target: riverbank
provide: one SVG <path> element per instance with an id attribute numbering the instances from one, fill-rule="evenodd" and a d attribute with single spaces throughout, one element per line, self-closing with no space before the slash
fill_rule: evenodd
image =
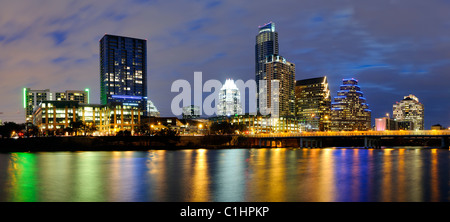
<path id="1" fill-rule="evenodd" d="M 214 135 L 210 136 L 94 136 L 76 136 L 46 137 L 19 138 L 17 139 L 0 139 L 0 152 L 29 152 L 52 151 L 111 151 L 138 150 L 161 149 L 176 149 L 209 148 L 229 148 L 241 146 L 245 146 L 245 143 L 238 143 L 238 136 L 219 136 Z"/>
<path id="2" fill-rule="evenodd" d="M 54 151 L 120 151 L 149 150 L 162 149 L 167 150 L 207 148 L 208 149 L 231 148 L 275 148 L 279 147 L 290 148 L 299 148 L 299 138 L 280 138 L 276 139 L 266 138 L 255 138 L 236 135 L 206 135 L 204 136 L 94 136 L 81 136 L 39 137 L 11 139 L 0 139 L 0 152 L 31 152 Z M 352 148 L 363 148 L 365 143 L 363 138 L 333 138 L 331 139 L 323 139 L 317 142 L 309 142 L 303 143 L 303 148 L 341 147 Z M 377 147 L 399 147 L 403 146 L 414 147 L 440 148 L 440 140 L 436 140 L 415 141 L 394 139 L 396 140 L 385 140 Z"/>

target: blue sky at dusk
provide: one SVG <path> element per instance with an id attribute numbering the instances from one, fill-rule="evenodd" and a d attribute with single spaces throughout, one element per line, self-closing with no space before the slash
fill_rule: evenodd
<path id="1" fill-rule="evenodd" d="M 450 0 L 388 0 L 366 1 L 355 0 L 241 1 L 234 0 L 220 1 L 175 1 L 115 0 L 90 1 L 42 0 L 2 0 L 0 10 L 0 113 L 0 120 L 7 121 L 24 122 L 24 110 L 22 106 L 22 88 L 45 89 L 56 91 L 91 89 L 91 103 L 100 103 L 99 70 L 99 41 L 105 33 L 147 39 L 148 73 L 148 95 L 163 116 L 173 116 L 170 107 L 172 99 L 179 93 L 171 93 L 171 84 L 178 79 L 185 79 L 192 82 L 195 70 L 203 72 L 203 82 L 209 79 L 216 79 L 224 82 L 228 78 L 247 80 L 254 79 L 255 57 L 255 37 L 258 32 L 258 26 L 273 20 L 279 36 L 280 54 L 296 65 L 296 80 L 324 76 L 328 77 L 332 97 L 336 95 L 343 78 L 357 78 L 372 111 L 372 118 L 381 117 L 388 113 L 392 114 L 392 105 L 412 93 L 425 105 L 425 129 L 437 123 L 450 128 Z"/>

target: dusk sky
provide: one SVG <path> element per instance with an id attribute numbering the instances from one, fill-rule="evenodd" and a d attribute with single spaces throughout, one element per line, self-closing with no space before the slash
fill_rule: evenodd
<path id="1" fill-rule="evenodd" d="M 357 0 L 239 1 L 235 0 L 219 1 L 181 1 L 109 0 L 94 1 L 74 0 L 1 0 L 0 13 L 0 111 L 1 121 L 25 122 L 25 116 L 22 104 L 22 88 L 45 89 L 56 91 L 91 89 L 91 103 L 100 103 L 99 62 L 99 41 L 105 33 L 147 39 L 148 73 L 148 97 L 156 106 L 163 116 L 173 116 L 170 106 L 172 100 L 178 93 L 171 93 L 171 84 L 179 78 L 193 82 L 194 71 L 203 72 L 203 80 L 216 79 L 224 83 L 227 78 L 247 80 L 255 79 L 255 39 L 259 26 L 271 21 L 275 23 L 279 37 L 280 55 L 296 65 L 296 80 L 323 76 L 327 76 L 333 98 L 343 78 L 356 78 L 372 111 L 372 119 L 392 113 L 392 105 L 411 93 L 417 96 L 425 108 L 425 130 L 437 123 L 450 128 L 450 0 L 385 0 L 367 1 Z"/>

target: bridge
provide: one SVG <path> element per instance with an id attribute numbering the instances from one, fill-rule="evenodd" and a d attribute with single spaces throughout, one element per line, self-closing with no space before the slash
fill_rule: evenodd
<path id="1" fill-rule="evenodd" d="M 412 131 L 402 130 L 388 130 L 384 131 L 338 131 L 316 132 L 286 133 L 248 134 L 245 136 L 251 139 L 260 147 L 278 147 L 286 145 L 290 141 L 291 147 L 294 142 L 294 146 L 302 148 L 306 147 L 313 148 L 344 146 L 348 146 L 370 148 L 381 148 L 381 146 L 423 146 L 430 147 L 449 148 L 449 144 L 450 130 L 416 130 Z"/>

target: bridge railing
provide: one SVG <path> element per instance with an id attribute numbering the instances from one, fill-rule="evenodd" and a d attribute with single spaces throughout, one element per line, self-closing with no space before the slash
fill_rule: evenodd
<path id="1" fill-rule="evenodd" d="M 290 133 L 269 133 L 249 134 L 244 136 L 251 137 L 256 137 L 260 138 L 271 137 L 319 137 L 342 136 L 443 136 L 450 135 L 450 130 L 415 130 L 411 131 L 405 130 L 388 130 L 384 131 L 338 131 L 316 132 L 312 132 Z"/>

